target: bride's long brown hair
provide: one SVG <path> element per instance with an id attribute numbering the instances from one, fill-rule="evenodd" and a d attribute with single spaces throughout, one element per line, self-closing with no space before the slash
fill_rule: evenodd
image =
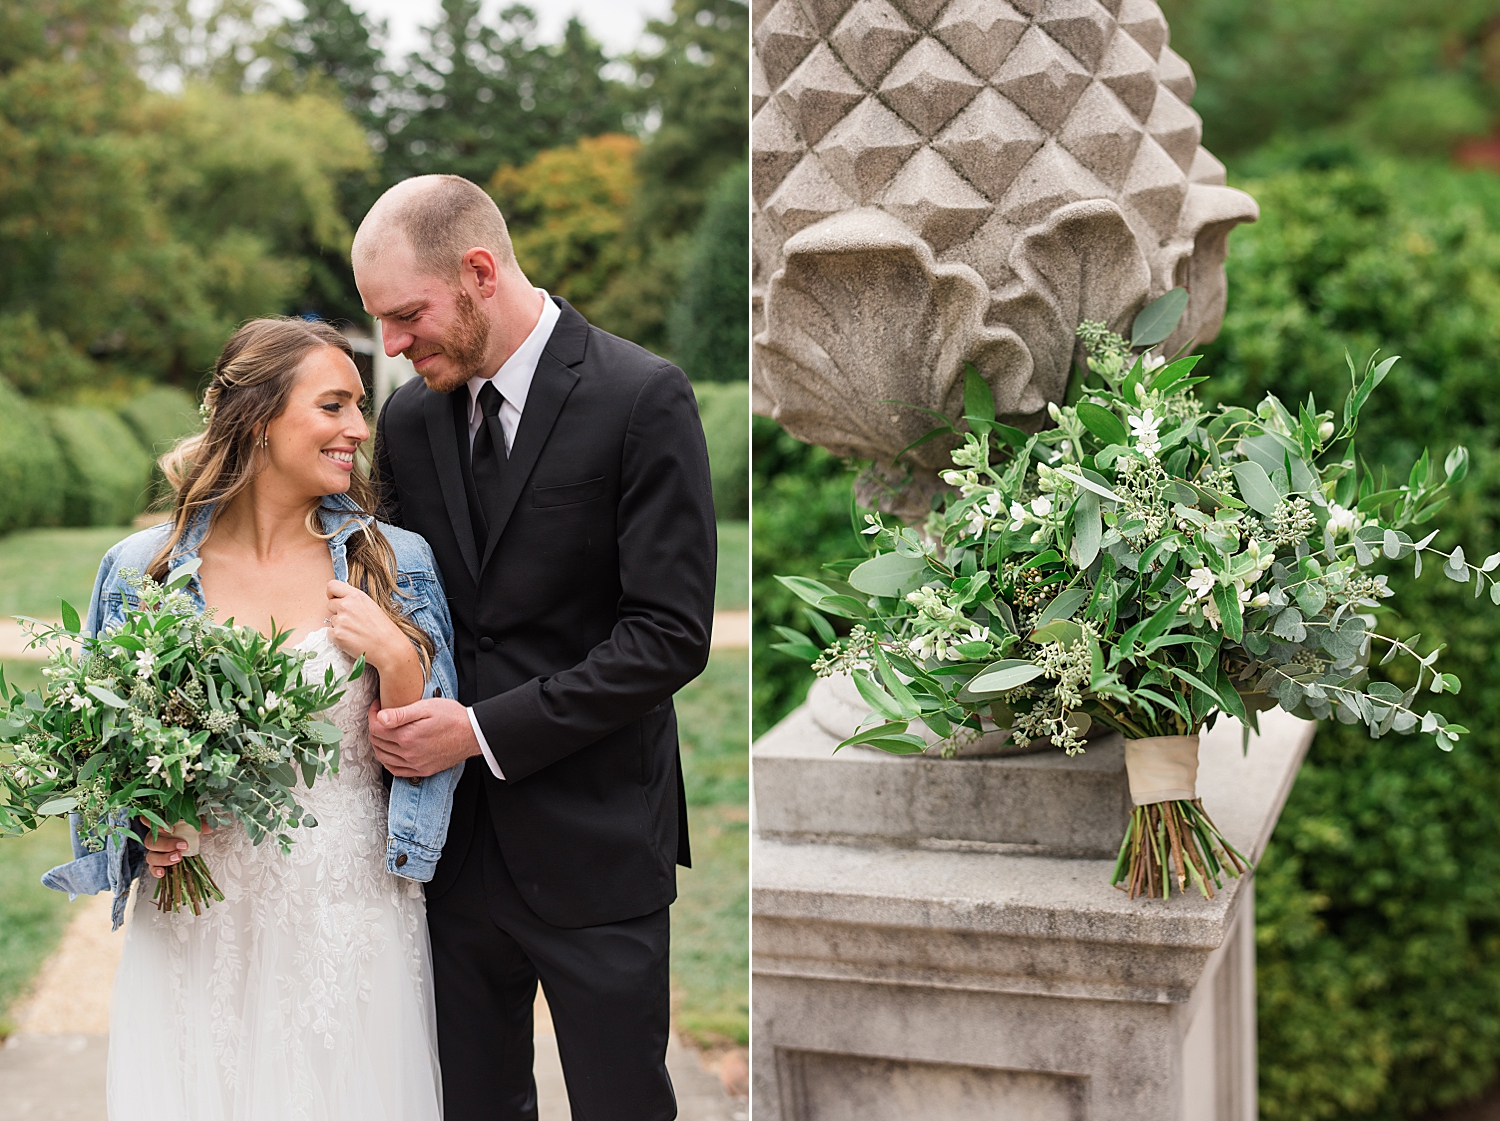
<path id="1" fill-rule="evenodd" d="M 204 430 L 180 441 L 158 461 L 174 494 L 169 537 L 148 568 L 148 574 L 159 581 L 167 574 L 188 524 L 199 511 L 213 505 L 209 531 L 229 502 L 247 488 L 260 469 L 256 456 L 267 425 L 284 411 L 304 358 L 321 347 L 331 347 L 353 360 L 353 349 L 341 333 L 324 323 L 277 317 L 256 319 L 244 324 L 225 344 L 203 402 L 209 416 Z M 398 587 L 395 553 L 375 522 L 375 490 L 368 476 L 357 466 L 348 493 L 365 517 L 349 516 L 361 526 L 346 544 L 349 582 L 369 595 L 417 647 L 426 674 L 435 650 L 433 640 L 402 613 L 398 599 L 408 594 Z M 327 540 L 315 506 L 306 517 L 308 531 Z"/>

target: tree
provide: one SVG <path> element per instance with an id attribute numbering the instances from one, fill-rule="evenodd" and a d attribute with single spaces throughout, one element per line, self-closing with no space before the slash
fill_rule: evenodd
<path id="1" fill-rule="evenodd" d="M 607 133 L 541 152 L 523 167 L 500 167 L 488 187 L 508 221 L 518 261 L 534 282 L 569 300 L 581 313 L 607 331 L 620 327 L 598 312 L 594 304 L 615 278 L 637 261 L 628 240 L 627 219 L 640 184 L 635 163 L 641 144 L 635 137 Z"/>
<path id="2" fill-rule="evenodd" d="M 1404 154 L 1445 155 L 1462 139 L 1489 131 L 1500 121 L 1500 28 L 1493 0 L 1460 0 L 1423 4 L 1400 0 L 1161 0 L 1172 29 L 1172 46 L 1194 66 L 1199 83 L 1193 106 L 1203 117 L 1206 146 L 1225 158 L 1243 155 L 1272 139 L 1342 138 L 1366 146 Z"/>
<path id="3" fill-rule="evenodd" d="M 484 184 L 500 165 L 521 166 L 543 149 L 566 145 L 586 136 L 623 131 L 631 104 L 624 86 L 601 75 L 608 59 L 575 18 L 570 20 L 558 44 L 538 44 L 535 39 L 536 18 L 531 9 L 518 4 L 501 11 L 497 28 L 483 21 L 479 0 L 443 0 L 440 18 L 428 31 L 429 49 L 408 56 L 406 75 L 393 93 L 387 126 L 388 146 L 384 159 L 384 179 L 389 184 L 416 174 L 449 173 Z"/>
<path id="4" fill-rule="evenodd" d="M 351 234 L 336 204 L 335 181 L 370 160 L 359 128 L 337 105 L 311 94 L 289 99 L 270 94 L 241 95 L 217 86 L 191 85 L 178 97 L 150 91 L 134 73 L 123 6 L 97 2 L 50 5 L 41 13 L 0 7 L 8 28 L 21 33 L 4 43 L 0 91 L 0 335 L 6 339 L 3 371 L 33 392 L 66 395 L 82 385 L 113 376 L 146 376 L 192 385 L 236 324 L 248 316 L 288 311 L 305 291 L 316 253 L 343 253 Z"/>
<path id="5" fill-rule="evenodd" d="M 670 325 L 673 355 L 686 373 L 695 381 L 744 382 L 748 380 L 749 314 L 748 254 L 749 250 L 749 197 L 748 164 L 740 163 L 723 174 L 694 232 L 683 272 L 679 297 L 672 310 Z"/>

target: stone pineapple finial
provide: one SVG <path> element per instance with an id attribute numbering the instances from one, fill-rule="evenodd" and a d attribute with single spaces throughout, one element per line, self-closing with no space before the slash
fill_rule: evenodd
<path id="1" fill-rule="evenodd" d="M 898 401 L 955 416 L 961 412 L 964 363 L 972 362 L 994 390 L 998 411 L 1023 422 L 1065 395 L 1080 320 L 1102 320 L 1121 330 L 1144 303 L 1178 284 L 1190 288 L 1190 304 L 1166 350 L 1216 337 L 1225 304 L 1224 260 L 1229 229 L 1258 215 L 1252 198 L 1224 185 L 1224 167 L 1200 145 L 1201 121 L 1188 106 L 1195 86 L 1190 66 L 1169 48 L 1166 20 L 1150 0 L 773 0 L 755 10 L 752 143 L 754 200 L 755 406 L 796 436 L 842 454 L 885 462 L 931 427 L 930 417 L 886 402 Z M 907 455 L 923 491 L 946 462 L 946 446 L 934 441 Z"/>

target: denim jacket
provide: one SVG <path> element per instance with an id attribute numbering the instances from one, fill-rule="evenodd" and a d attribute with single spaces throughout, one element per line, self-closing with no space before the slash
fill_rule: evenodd
<path id="1" fill-rule="evenodd" d="M 388 872 L 419 882 L 431 880 L 446 837 L 454 792 L 463 769 L 463 764 L 424 779 L 394 779 L 390 791 L 386 859 Z M 453 630 L 445 593 L 430 547 L 420 535 L 380 523 L 380 527 L 395 553 L 399 588 L 410 595 L 399 600 L 403 611 L 432 638 L 436 651 L 423 696 L 457 697 L 457 676 L 452 652 Z M 79 836 L 76 815 L 73 821 L 74 860 L 49 871 L 41 878 L 44 886 L 75 895 L 111 891 L 114 928 L 122 923 L 131 885 L 145 870 L 144 846 L 112 837 L 103 851 L 90 853 Z M 137 532 L 113 547 L 101 562 L 84 629 L 91 636 L 121 624 L 133 597 L 120 575 L 127 569 L 144 572 L 171 530 L 165 525 Z M 347 495 L 325 495 L 319 512 L 324 532 L 333 535 L 328 541 L 335 579 L 348 580 L 346 543 L 368 518 Z M 196 558 L 209 526 L 211 508 L 205 508 L 189 524 L 173 556 L 173 566 Z M 200 580 L 195 574 L 185 590 L 201 610 L 205 607 Z"/>

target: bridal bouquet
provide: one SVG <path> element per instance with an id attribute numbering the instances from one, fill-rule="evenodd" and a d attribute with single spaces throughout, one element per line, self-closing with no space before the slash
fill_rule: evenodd
<path id="1" fill-rule="evenodd" d="M 1369 571 L 1378 559 L 1409 560 L 1419 574 L 1425 557 L 1439 557 L 1445 575 L 1500 603 L 1500 552 L 1477 565 L 1433 547 L 1436 530 L 1416 537 L 1468 469 L 1463 447 L 1448 454 L 1440 474 L 1425 452 L 1399 483 L 1363 465 L 1354 449 L 1360 411 L 1397 359 L 1350 368 L 1352 386 L 1339 412 L 1320 412 L 1313 399 L 1292 409 L 1270 395 L 1255 409 L 1205 405 L 1195 398 L 1197 355 L 1169 362 L 1144 353 L 1168 336 L 1187 300 L 1179 288 L 1141 311 L 1129 342 L 1095 322 L 1079 327 L 1090 369 L 1071 405 L 1050 407 L 1053 428 L 1031 435 L 996 421 L 991 391 L 971 367 L 967 372 L 963 433 L 947 422 L 923 438 L 962 436 L 943 479 L 952 489 L 919 529 L 866 515 L 873 556 L 829 566 L 838 579 L 778 578 L 807 603 L 821 642 L 784 627 L 781 650 L 810 659 L 819 675 L 850 672 L 875 721 L 843 741 L 905 754 L 928 750 L 927 739 L 908 730 L 918 720 L 936 735 L 946 756 L 985 732 L 1008 733 L 1021 745 L 1042 738 L 1072 754 L 1098 726 L 1123 734 L 1133 809 L 1112 881 L 1134 895 L 1164 896 L 1191 883 L 1206 896 L 1248 865 L 1214 826 L 1195 795 L 1198 734 L 1224 712 L 1257 729 L 1257 712 L 1278 706 L 1301 717 L 1364 723 L 1373 736 L 1421 731 L 1449 751 L 1466 729 L 1418 706 L 1418 694 L 1458 693 L 1460 681 L 1435 667 L 1440 650 L 1379 633 L 1373 608 L 1393 594 L 1386 577 Z M 1402 655 L 1415 660 L 1415 675 L 1406 689 L 1368 676 L 1372 656 L 1384 664 Z M 848 637 L 836 638 L 825 614 L 856 621 Z"/>
<path id="2" fill-rule="evenodd" d="M 282 650 L 288 632 L 274 631 L 269 639 L 251 628 L 222 625 L 197 612 L 183 589 L 198 565 L 194 561 L 171 572 L 164 585 L 140 575 L 128 581 L 139 601 L 116 630 L 79 641 L 80 623 L 76 610 L 63 602 L 61 626 L 28 622 L 35 643 L 49 651 L 46 688 L 28 693 L 0 679 L 0 740 L 12 757 L 0 767 L 0 833 L 19 834 L 35 829 L 49 816 L 76 812 L 86 845 L 98 852 L 110 836 L 131 840 L 135 820 L 189 840 L 188 855 L 159 879 L 154 899 L 163 911 L 187 905 L 196 913 L 222 896 L 197 848 L 198 828 L 240 821 L 256 844 L 273 834 L 285 852 L 293 843 L 286 829 L 318 823 L 297 804 L 293 791 L 299 776 L 310 787 L 318 775 L 338 772 L 340 729 L 316 717 L 342 697 L 345 685 L 363 674 L 363 658 L 344 679 L 328 667 L 321 682 L 303 680 L 302 666 L 311 653 Z"/>

